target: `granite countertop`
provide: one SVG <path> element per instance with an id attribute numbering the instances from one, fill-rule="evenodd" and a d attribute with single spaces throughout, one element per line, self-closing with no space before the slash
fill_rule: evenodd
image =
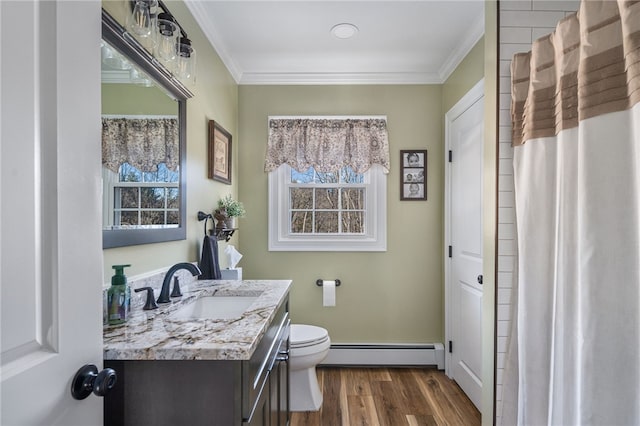
<path id="1" fill-rule="evenodd" d="M 181 299 L 170 304 L 162 305 L 156 310 L 144 311 L 140 308 L 134 308 L 126 324 L 115 326 L 105 326 L 103 331 L 104 353 L 104 360 L 249 360 L 289 290 L 291 284 L 291 280 L 258 280 L 238 281 L 202 280 L 181 287 L 183 295 Z M 260 295 L 240 318 L 226 319 L 174 319 L 169 315 L 199 297 L 214 295 Z"/>

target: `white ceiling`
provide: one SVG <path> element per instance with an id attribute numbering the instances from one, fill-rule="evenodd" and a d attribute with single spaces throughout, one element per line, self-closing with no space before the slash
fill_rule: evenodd
<path id="1" fill-rule="evenodd" d="M 484 33 L 484 2 L 480 0 L 364 1 L 303 1 L 185 0 L 187 6 L 237 82 L 241 84 L 405 84 L 443 83 Z M 355 24 L 360 30 L 352 39 L 340 40 L 330 34 L 330 29 L 336 24 L 345 22 Z"/>

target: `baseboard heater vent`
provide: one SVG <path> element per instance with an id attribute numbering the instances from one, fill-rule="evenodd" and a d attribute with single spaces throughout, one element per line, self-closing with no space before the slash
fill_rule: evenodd
<path id="1" fill-rule="evenodd" d="M 328 356 L 320 365 L 343 366 L 436 366 L 438 369 L 443 370 L 445 356 L 444 345 L 441 343 L 433 344 L 332 344 Z"/>

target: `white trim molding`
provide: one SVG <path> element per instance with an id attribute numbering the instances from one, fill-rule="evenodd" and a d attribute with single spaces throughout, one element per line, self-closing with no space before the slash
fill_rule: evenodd
<path id="1" fill-rule="evenodd" d="M 222 61 L 237 84 L 242 85 L 372 85 L 380 84 L 399 85 L 424 84 L 443 84 L 478 41 L 484 34 L 484 14 L 479 15 L 457 44 L 457 48 L 452 51 L 438 70 L 434 72 L 421 71 L 409 72 L 268 72 L 255 69 L 251 70 L 242 68 L 225 45 L 222 38 L 216 29 L 201 1 L 185 0 L 185 4 L 191 13 L 207 39 Z"/>
<path id="2" fill-rule="evenodd" d="M 440 370 L 444 369 L 444 364 L 445 352 L 443 343 L 434 343 L 430 344 L 332 344 L 327 357 L 320 365 L 359 366 L 435 366 Z"/>
<path id="3" fill-rule="evenodd" d="M 443 64 L 439 70 L 439 75 L 440 83 L 444 83 L 456 69 L 477 43 L 484 35 L 484 12 L 476 20 L 472 25 L 461 42 L 457 45 L 457 47 Z"/>
<path id="4" fill-rule="evenodd" d="M 322 235 L 318 234 L 310 235 L 297 235 L 289 232 L 290 224 L 288 186 L 286 182 L 291 170 L 290 166 L 283 164 L 277 169 L 269 173 L 268 180 L 269 217 L 268 222 L 268 251 L 331 251 L 335 252 L 358 251 L 386 251 L 387 245 L 386 219 L 387 215 L 386 195 L 387 189 L 387 177 L 382 166 L 375 164 L 365 173 L 366 201 L 366 212 L 365 235 Z"/>
<path id="5" fill-rule="evenodd" d="M 443 82 L 439 73 L 417 72 L 409 72 L 350 73 L 275 73 L 253 72 L 247 71 L 241 73 L 240 79 L 238 83 L 242 85 L 325 85 L 329 84 L 340 85 L 390 84 L 399 85 L 424 84 L 442 84 Z"/>
<path id="6" fill-rule="evenodd" d="M 242 71 L 225 48 L 224 43 L 222 43 L 222 39 L 216 30 L 214 25 L 209 18 L 209 15 L 200 1 L 187 1 L 184 2 L 209 42 L 220 58 L 236 83 L 239 83 L 242 75 Z"/>

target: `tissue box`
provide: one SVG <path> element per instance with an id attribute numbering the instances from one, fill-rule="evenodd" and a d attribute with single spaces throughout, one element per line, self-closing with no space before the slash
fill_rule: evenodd
<path id="1" fill-rule="evenodd" d="M 221 279 L 224 280 L 242 280 L 242 269 L 243 268 L 239 267 L 238 268 L 228 269 L 221 269 Z"/>

